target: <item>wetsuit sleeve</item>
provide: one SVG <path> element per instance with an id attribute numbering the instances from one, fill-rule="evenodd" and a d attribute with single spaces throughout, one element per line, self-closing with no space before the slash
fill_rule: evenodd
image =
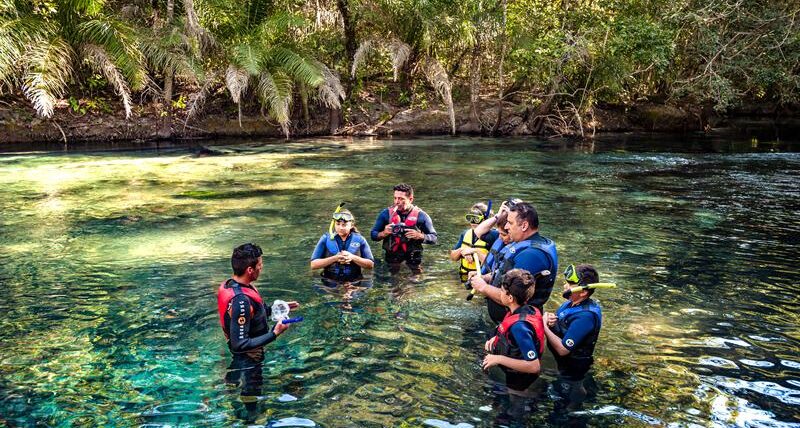
<path id="1" fill-rule="evenodd" d="M 371 231 L 370 236 L 373 241 L 378 241 L 378 235 L 385 227 L 390 222 L 388 209 L 384 209 L 378 216 L 373 227 Z"/>
<path id="2" fill-rule="evenodd" d="M 313 253 L 312 252 L 311 261 L 322 258 L 325 253 L 327 234 L 326 234 L 321 237 L 316 246 Z"/>
<path id="3" fill-rule="evenodd" d="M 452 249 L 453 250 L 458 250 L 461 246 L 463 242 L 464 237 L 466 232 L 466 230 L 461 233 L 457 242 Z"/>
<path id="4" fill-rule="evenodd" d="M 550 262 L 544 252 L 534 248 L 529 248 L 517 255 L 514 259 L 514 268 L 518 268 L 526 270 L 534 275 L 544 270 L 550 269 Z"/>
<path id="5" fill-rule="evenodd" d="M 361 247 L 360 245 L 361 253 L 361 257 L 368 259 L 374 262 L 374 258 L 369 245 L 367 241 L 362 236 L 361 239 Z"/>
<path id="6" fill-rule="evenodd" d="M 596 317 L 592 314 L 587 312 L 576 316 L 569 325 L 562 338 L 562 345 L 571 352 L 576 346 L 578 346 L 592 334 L 595 328 Z"/>
<path id="7" fill-rule="evenodd" d="M 233 352 L 245 352 L 265 345 L 275 340 L 277 337 L 271 329 L 269 333 L 255 337 L 250 337 L 249 333 L 251 318 L 250 307 L 251 303 L 249 299 L 246 295 L 240 295 L 234 297 L 231 302 L 231 314 L 229 323 L 230 341 L 230 347 Z"/>
<path id="8" fill-rule="evenodd" d="M 517 322 L 511 326 L 510 331 L 513 336 L 522 356 L 522 359 L 526 361 L 533 361 L 538 359 L 541 357 L 538 352 L 538 341 L 534 333 L 527 322 Z"/>
<path id="9" fill-rule="evenodd" d="M 424 244 L 429 244 L 433 245 L 437 244 L 438 240 L 438 234 L 435 230 L 430 217 L 422 210 L 419 215 L 418 222 L 419 229 L 426 235 L 423 241 Z"/>

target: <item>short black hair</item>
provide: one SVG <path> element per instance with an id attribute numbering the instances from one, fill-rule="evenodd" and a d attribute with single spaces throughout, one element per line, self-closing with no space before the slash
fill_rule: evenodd
<path id="1" fill-rule="evenodd" d="M 590 284 L 599 283 L 599 274 L 595 268 L 591 265 L 587 264 L 580 264 L 575 267 L 576 273 L 579 279 L 579 284 L 577 285 L 584 286 Z M 589 297 L 594 293 L 595 289 L 588 289 Z"/>
<path id="2" fill-rule="evenodd" d="M 538 213 L 534 207 L 530 204 L 526 202 L 521 202 L 511 207 L 509 211 L 516 212 L 519 219 L 522 220 L 527 221 L 531 228 L 539 228 L 539 220 Z"/>
<path id="3" fill-rule="evenodd" d="M 517 268 L 519 269 L 512 269 L 504 274 L 500 285 L 501 288 L 506 290 L 514 299 L 517 304 L 523 305 L 534 295 L 535 289 L 535 279 L 533 275 L 526 270 Z"/>
<path id="4" fill-rule="evenodd" d="M 231 264 L 234 274 L 238 276 L 243 275 L 248 267 L 252 267 L 255 268 L 258 263 L 258 258 L 262 256 L 263 253 L 261 248 L 257 245 L 252 243 L 247 243 L 234 248 L 231 258 Z"/>
<path id="5" fill-rule="evenodd" d="M 409 198 L 410 197 L 413 196 L 414 191 L 412 186 L 408 184 L 404 183 L 401 183 L 393 187 L 393 191 L 398 191 L 405 192 Z"/>

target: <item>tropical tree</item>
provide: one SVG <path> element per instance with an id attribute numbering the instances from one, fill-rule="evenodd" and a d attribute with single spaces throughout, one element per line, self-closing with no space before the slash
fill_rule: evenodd
<path id="1" fill-rule="evenodd" d="M 259 0 L 251 0 L 243 2 L 202 2 L 206 19 L 206 25 L 221 47 L 212 65 L 214 75 L 224 76 L 224 83 L 233 101 L 239 109 L 239 118 L 241 124 L 242 106 L 250 93 L 254 94 L 268 114 L 277 121 L 288 139 L 290 132 L 291 106 L 295 95 L 299 93 L 305 104 L 310 89 L 316 90 L 314 97 L 323 105 L 332 109 L 339 109 L 345 96 L 343 88 L 336 74 L 301 45 L 303 31 L 310 23 L 299 14 L 288 12 L 278 12 L 278 8 L 270 2 Z M 205 94 L 200 94 L 194 99 L 203 99 Z"/>
<path id="2" fill-rule="evenodd" d="M 134 29 L 107 11 L 103 0 L 65 0 L 57 2 L 39 2 L 20 0 L 1 0 L 0 10 L 3 20 L 0 24 L 0 81 L 13 87 L 20 87 L 39 115 L 51 118 L 58 99 L 64 96 L 70 83 L 79 76 L 84 65 L 103 76 L 119 97 L 123 105 L 126 117 L 130 117 L 132 110 L 131 91 L 141 89 L 147 82 L 147 77 Z"/>
<path id="3" fill-rule="evenodd" d="M 458 26 L 454 29 L 447 25 L 455 21 L 458 9 L 455 3 L 444 1 L 410 0 L 400 1 L 378 0 L 363 7 L 362 14 L 365 21 L 382 23 L 380 26 L 367 26 L 361 31 L 364 35 L 354 56 L 350 73 L 355 78 L 357 69 L 364 64 L 370 53 L 379 50 L 387 52 L 391 59 L 393 73 L 395 82 L 401 77 L 408 78 L 414 71 L 420 70 L 442 99 L 448 110 L 452 134 L 456 131 L 454 107 L 452 97 L 452 84 L 449 74 L 438 58 L 439 49 L 447 47 L 447 40 L 457 34 Z"/>

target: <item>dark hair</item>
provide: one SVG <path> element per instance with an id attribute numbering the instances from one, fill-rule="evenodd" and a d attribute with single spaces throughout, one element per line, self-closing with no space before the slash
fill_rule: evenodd
<path id="1" fill-rule="evenodd" d="M 599 282 L 599 275 L 596 269 L 592 265 L 586 264 L 580 264 L 575 267 L 576 273 L 579 279 L 579 284 L 577 285 L 583 286 Z M 588 289 L 589 297 L 594 293 L 595 289 Z"/>
<path id="2" fill-rule="evenodd" d="M 409 198 L 410 197 L 413 196 L 413 188 L 410 184 L 403 183 L 396 185 L 393 189 L 394 191 L 398 191 L 405 192 Z"/>
<path id="3" fill-rule="evenodd" d="M 499 233 L 504 234 L 506 234 L 505 226 L 507 222 L 507 216 L 502 216 L 497 218 L 496 227 Z"/>
<path id="4" fill-rule="evenodd" d="M 539 228 L 539 221 L 538 214 L 536 210 L 533 206 L 526 202 L 521 202 L 512 207 L 511 207 L 509 211 L 517 213 L 518 219 L 529 222 L 528 223 L 531 228 Z"/>
<path id="5" fill-rule="evenodd" d="M 500 286 L 501 288 L 506 290 L 514 299 L 517 304 L 523 305 L 534 295 L 535 289 L 535 280 L 533 275 L 525 269 L 512 269 L 504 274 Z"/>
<path id="6" fill-rule="evenodd" d="M 247 243 L 234 248 L 231 258 L 231 264 L 233 269 L 234 275 L 238 276 L 243 275 L 248 267 L 255 268 L 258 263 L 258 258 L 262 256 L 262 250 L 257 244 Z"/>

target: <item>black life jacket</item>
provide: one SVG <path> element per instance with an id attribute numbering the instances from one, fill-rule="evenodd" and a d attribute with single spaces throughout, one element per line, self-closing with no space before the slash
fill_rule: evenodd
<path id="1" fill-rule="evenodd" d="M 383 249 L 387 252 L 404 254 L 414 250 L 422 250 L 422 241 L 418 240 L 409 240 L 404 234 L 396 235 L 393 234 L 383 240 Z M 418 217 L 421 211 L 417 206 L 413 206 L 411 210 L 403 217 L 395 207 L 389 207 L 390 224 L 395 225 L 401 225 L 411 229 L 420 230 L 417 226 L 418 221 Z"/>

